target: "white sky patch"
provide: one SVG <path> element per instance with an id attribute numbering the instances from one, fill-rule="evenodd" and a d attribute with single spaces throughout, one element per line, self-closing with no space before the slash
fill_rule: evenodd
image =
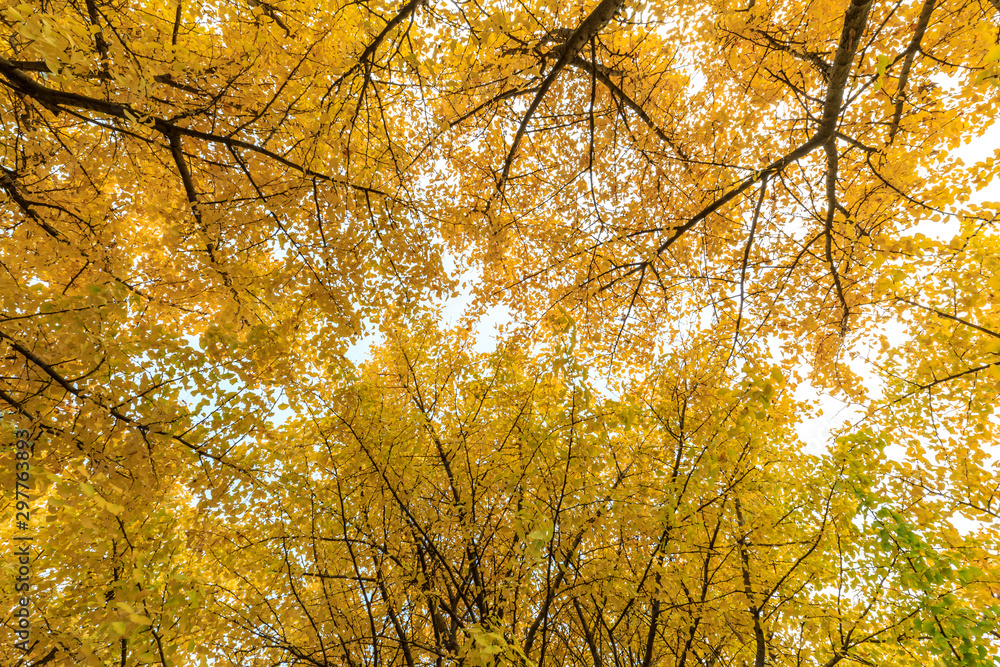
<path id="1" fill-rule="evenodd" d="M 963 145 L 951 152 L 951 156 L 960 158 L 964 164 L 971 165 L 992 157 L 1000 148 L 1000 122 L 989 127 L 983 135 L 969 140 Z M 958 216 L 950 216 L 949 218 L 936 222 L 926 219 L 921 220 L 904 232 L 904 235 L 922 234 L 937 241 L 946 241 L 954 237 L 961 230 Z M 991 182 L 971 195 L 966 205 L 977 205 L 987 201 L 1000 201 L 1000 177 L 995 177 Z"/>
<path id="2" fill-rule="evenodd" d="M 966 536 L 974 533 L 988 526 L 988 523 L 971 518 L 960 512 L 956 512 L 950 517 L 949 521 L 961 535 Z"/>
<path id="3" fill-rule="evenodd" d="M 474 351 L 478 353 L 489 353 L 496 349 L 503 327 L 513 319 L 513 315 L 509 308 L 501 304 L 497 304 L 486 308 L 475 324 L 475 341 Z M 445 300 L 441 309 L 442 324 L 451 327 L 455 326 L 468 315 L 470 310 L 473 306 L 474 298 L 472 287 L 479 279 L 479 273 L 475 270 L 466 270 L 460 275 L 459 280 L 462 286 L 457 296 Z"/>
<path id="4" fill-rule="evenodd" d="M 514 316 L 506 306 L 498 305 L 489 308 L 479 320 L 476 335 L 475 351 L 481 353 L 489 353 L 496 349 L 503 327 L 511 321 Z"/>
<path id="5" fill-rule="evenodd" d="M 982 136 L 969 140 L 961 147 L 952 151 L 952 155 L 961 158 L 965 164 L 972 164 L 993 157 L 995 153 L 1000 147 L 1000 123 L 995 123 L 989 127 Z M 970 201 L 977 203 L 995 198 L 1000 194 L 1000 177 L 997 177 L 989 184 L 976 193 L 973 193 Z"/>
<path id="6" fill-rule="evenodd" d="M 285 392 L 283 390 L 276 398 L 272 399 L 272 407 L 268 415 L 268 419 L 274 427 L 280 427 L 290 420 L 294 419 L 297 415 L 296 411 L 289 405 Z"/>
<path id="7" fill-rule="evenodd" d="M 796 389 L 794 396 L 795 400 L 805 400 L 817 402 L 818 410 L 816 416 L 800 420 L 795 429 L 799 439 L 803 442 L 805 454 L 821 455 L 827 452 L 836 432 L 850 422 L 854 422 L 862 416 L 861 410 L 823 391 L 819 391 L 807 381 L 803 381 Z"/>
<path id="8" fill-rule="evenodd" d="M 359 366 L 372 358 L 372 349 L 383 341 L 384 337 L 379 332 L 372 332 L 364 335 L 358 340 L 350 345 L 344 355 L 348 360 L 356 366 Z"/>
<path id="9" fill-rule="evenodd" d="M 473 290 L 480 278 L 479 269 L 460 269 L 457 257 L 446 254 L 443 259 L 444 270 L 451 276 L 456 276 L 460 286 L 455 296 L 448 296 L 440 300 L 434 300 L 428 305 L 439 310 L 439 325 L 445 328 L 458 326 L 464 318 L 468 317 L 475 306 L 475 295 Z M 475 343 L 473 350 L 477 353 L 489 353 L 496 349 L 505 326 L 512 321 L 514 316 L 510 309 L 500 303 L 485 309 L 475 322 Z M 354 365 L 359 366 L 372 359 L 372 350 L 384 342 L 385 338 L 374 326 L 365 326 L 366 334 L 350 345 L 344 356 Z"/>

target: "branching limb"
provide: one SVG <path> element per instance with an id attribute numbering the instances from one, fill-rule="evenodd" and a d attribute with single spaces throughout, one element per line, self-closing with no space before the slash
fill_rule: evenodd
<path id="1" fill-rule="evenodd" d="M 10 63 L 15 67 L 23 71 L 41 72 L 55 74 L 57 73 L 44 61 L 35 61 L 11 60 Z M 168 74 L 159 74 L 152 77 L 153 81 L 196 95 L 201 96 L 203 92 L 193 87 L 177 82 Z M 93 76 L 99 79 L 104 80 L 110 80 L 110 74 L 102 71 Z"/>
<path id="2" fill-rule="evenodd" d="M 593 633 L 585 618 L 580 604 L 575 596 L 572 600 L 573 605 L 579 619 L 595 667 L 603 667 L 603 662 Z"/>
<path id="3" fill-rule="evenodd" d="M 180 26 L 181 24 L 183 7 L 182 0 L 178 0 L 177 5 L 171 39 L 171 44 L 176 47 Z"/>
<path id="4" fill-rule="evenodd" d="M 740 502 L 738 496 L 734 500 L 738 526 L 740 533 L 738 537 L 738 546 L 744 590 L 753 622 L 755 649 L 755 656 L 754 667 L 764 667 L 766 659 L 766 640 L 761 621 L 760 608 L 756 605 L 752 587 L 747 532 Z"/>
<path id="5" fill-rule="evenodd" d="M 650 615 L 650 622 L 646 639 L 644 651 L 644 656 L 640 667 L 651 667 L 653 660 L 653 651 L 661 608 L 661 601 L 659 595 L 654 593 Z M 661 583 L 661 576 L 657 572 L 656 577 L 657 586 Z"/>
<path id="6" fill-rule="evenodd" d="M 916 388 L 894 401 L 894 404 L 906 399 L 920 391 L 926 390 L 943 383 L 963 377 L 976 374 L 994 367 L 1000 366 L 1000 362 L 992 362 L 994 363 L 985 364 L 943 377 L 922 385 L 918 385 Z"/>
<path id="7" fill-rule="evenodd" d="M 182 181 L 186 196 L 191 206 L 193 214 L 201 227 L 202 219 L 199 207 L 198 195 L 185 157 L 184 156 L 179 134 L 175 132 L 167 134 L 172 156 Z M 209 243 L 208 253 L 212 254 L 213 248 Z"/>
<path id="8" fill-rule="evenodd" d="M 890 126 L 887 144 L 892 144 L 899 127 L 904 104 L 904 94 L 911 68 L 916 54 L 920 49 L 920 45 L 935 6 L 936 0 L 925 0 L 924 4 L 911 41 L 906 51 L 895 96 L 895 107 Z M 993 0 L 999 3 L 1000 0 Z"/>
<path id="9" fill-rule="evenodd" d="M 846 334 L 850 314 L 841 278 L 833 254 L 833 225 L 836 211 L 840 208 L 837 200 L 836 187 L 838 172 L 838 156 L 835 137 L 826 142 L 825 148 L 828 162 L 826 191 L 827 197 L 827 209 L 824 227 L 825 249 L 825 258 L 831 272 L 836 292 L 841 308 L 841 333 Z"/>
<path id="10" fill-rule="evenodd" d="M 291 36 L 291 31 L 281 18 L 276 8 L 271 4 L 263 0 L 248 0 L 248 4 L 253 8 L 260 7 L 266 15 L 278 25 L 285 33 L 286 37 Z"/>
<path id="11" fill-rule="evenodd" d="M 0 185 L 3 189 L 18 206 L 25 215 L 41 227 L 49 235 L 59 241 L 67 243 L 66 239 L 54 228 L 41 218 L 33 208 L 36 204 L 26 199 L 19 191 L 12 175 L 6 168 L 0 171 Z"/>
<path id="12" fill-rule="evenodd" d="M 769 175 L 780 171 L 790 164 L 807 155 L 824 142 L 817 135 L 785 156 L 774 161 L 759 172 L 745 179 L 737 186 L 721 197 L 712 202 L 683 225 L 673 228 L 673 234 L 658 247 L 656 251 L 657 255 L 661 254 L 671 247 L 682 235 L 707 217 L 721 208 Z"/>
<path id="13" fill-rule="evenodd" d="M 411 0 L 398 10 L 397 14 L 387 23 L 383 29 L 364 50 L 358 58 L 356 63 L 338 77 L 328 88 L 323 97 L 323 102 L 334 89 L 360 68 L 366 65 L 387 37 L 396 27 L 409 18 L 419 6 L 425 4 L 426 0 Z"/>
<path id="14" fill-rule="evenodd" d="M 203 445 L 194 444 L 183 437 L 169 432 L 156 430 L 149 426 L 141 423 L 113 407 L 108 407 L 99 399 L 89 395 L 28 349 L 6 333 L 0 331 L 0 339 L 6 340 L 11 347 L 35 367 L 70 394 L 82 401 L 89 401 L 105 410 L 109 415 L 127 426 L 136 430 L 144 437 L 150 434 L 160 435 L 179 443 L 195 452 L 200 456 L 209 458 L 228 466 L 233 466 L 220 456 L 206 451 Z M 16 405 L 6 397 L 3 397 L 6 402 Z"/>
<path id="15" fill-rule="evenodd" d="M 612 19 L 624 4 L 624 0 L 602 0 L 566 41 L 561 50 L 561 55 L 540 85 L 539 89 L 524 115 L 510 148 L 497 185 L 497 191 L 502 194 L 514 158 L 532 117 L 560 73 L 578 54 L 589 41 L 595 37 Z"/>
<path id="16" fill-rule="evenodd" d="M 868 146 L 862 142 L 855 138 L 838 131 L 835 134 L 836 138 L 841 140 L 869 154 L 878 153 L 879 149 Z"/>
<path id="17" fill-rule="evenodd" d="M 853 0 L 846 12 L 840 40 L 830 72 L 830 81 L 824 101 L 823 114 L 817 131 L 811 139 L 781 158 L 772 162 L 760 171 L 743 180 L 739 185 L 709 204 L 685 223 L 672 229 L 672 233 L 656 250 L 657 257 L 667 250 L 686 232 L 750 188 L 767 175 L 779 172 L 788 165 L 804 157 L 820 146 L 824 145 L 835 136 L 842 108 L 846 86 L 868 17 L 873 0 Z M 644 260 L 641 264 L 622 275 L 622 279 L 646 267 L 653 260 Z"/>
<path id="18" fill-rule="evenodd" d="M 127 105 L 98 99 L 71 92 L 59 91 L 42 85 L 33 80 L 11 61 L 0 55 L 0 72 L 6 80 L 5 84 L 15 91 L 33 99 L 57 113 L 64 110 L 81 109 L 95 112 L 123 120 L 145 117 L 143 113 L 135 111 Z M 284 156 L 258 145 L 231 137 L 195 130 L 155 116 L 147 116 L 147 123 L 151 123 L 152 129 L 168 137 L 172 134 L 198 139 L 214 144 L 243 149 L 265 157 L 303 174 L 329 183 L 344 185 L 356 191 L 377 195 L 395 201 L 394 197 L 377 189 L 353 184 L 345 179 L 315 171 Z M 106 124 L 81 115 L 83 120 L 106 128 Z"/>
<path id="19" fill-rule="evenodd" d="M 959 317 L 941 311 L 935 308 L 925 306 L 905 298 L 900 297 L 896 297 L 896 300 L 937 315 L 942 318 L 954 321 L 974 329 L 990 336 L 1000 339 L 1000 333 L 991 330 L 980 326 Z"/>
<path id="20" fill-rule="evenodd" d="M 771 48 L 788 53 L 794 57 L 811 64 L 820 72 L 824 79 L 829 79 L 831 69 L 831 65 L 824 59 L 820 53 L 808 52 L 803 52 L 793 48 L 789 43 L 779 40 L 770 34 L 762 30 L 754 29 L 753 32 L 758 34 L 766 40 Z"/>
<path id="21" fill-rule="evenodd" d="M 240 304 L 240 297 L 232 282 L 228 272 L 223 269 L 216 255 L 216 244 L 212 241 L 202 216 L 197 192 L 183 152 L 179 133 L 175 131 L 167 134 L 172 156 L 181 178 L 193 214 L 200 230 L 205 236 L 205 250 L 215 270 L 219 272 L 225 285 L 231 293 L 236 304 Z"/>
<path id="22" fill-rule="evenodd" d="M 739 292 L 740 296 L 739 309 L 733 337 L 733 344 L 723 368 L 727 368 L 738 343 L 745 301 L 745 284 L 746 272 L 752 247 L 754 242 L 758 221 L 766 190 L 767 182 L 766 174 L 762 180 L 758 201 L 753 214 L 749 236 L 745 247 L 741 266 Z"/>
<path id="23" fill-rule="evenodd" d="M 842 109 L 844 95 L 848 78 L 853 67 L 853 63 L 868 19 L 869 12 L 874 0 L 852 0 L 846 13 L 839 43 L 831 70 L 830 81 L 825 98 L 823 112 L 818 134 L 824 140 L 835 133 Z"/>
<path id="24" fill-rule="evenodd" d="M 41 667 L 45 665 L 54 660 L 59 649 L 53 646 L 46 655 L 42 657 L 38 660 L 31 664 L 30 667 Z"/>
<path id="25" fill-rule="evenodd" d="M 108 52 L 108 44 L 104 38 L 99 19 L 99 14 L 94 0 L 85 0 L 89 20 L 96 30 L 94 37 L 95 46 L 104 64 L 105 69 L 107 68 Z"/>
<path id="26" fill-rule="evenodd" d="M 672 148 L 681 159 L 688 160 L 688 156 L 662 129 L 657 126 L 643 108 L 612 80 L 603 67 L 595 62 L 590 62 L 581 57 L 575 57 L 569 64 L 590 74 L 603 84 L 612 95 L 618 98 L 630 109 L 656 134 L 658 138 Z"/>

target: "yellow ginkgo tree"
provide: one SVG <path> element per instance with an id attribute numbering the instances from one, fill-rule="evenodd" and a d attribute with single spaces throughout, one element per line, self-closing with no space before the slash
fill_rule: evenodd
<path id="1" fill-rule="evenodd" d="M 962 536 L 950 522 L 951 505 L 899 483 L 908 468 L 885 457 L 887 439 L 868 428 L 838 439 L 824 455 L 808 454 L 792 428 L 802 409 L 779 367 L 756 366 L 728 378 L 717 373 L 727 349 L 697 340 L 688 350 L 667 356 L 615 397 L 596 388 L 564 337 L 555 336 L 528 355 L 521 339 L 505 340 L 492 354 L 469 354 L 469 334 L 424 324 L 408 335 L 393 335 L 349 381 L 307 393 L 273 445 L 286 451 L 268 497 L 244 512 L 225 500 L 214 514 L 218 531 L 232 537 L 211 549 L 212 571 L 239 584 L 216 588 L 210 609 L 232 625 L 214 651 L 223 664 L 475 664 L 482 665 L 743 664 L 834 665 L 841 661 L 869 664 L 991 664 L 998 607 L 990 602 L 999 581 L 991 549 L 996 529 Z"/>

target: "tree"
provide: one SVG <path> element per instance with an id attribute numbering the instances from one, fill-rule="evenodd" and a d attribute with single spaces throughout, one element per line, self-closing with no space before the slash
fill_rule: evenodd
<path id="1" fill-rule="evenodd" d="M 248 583 L 215 599 L 237 628 L 230 651 L 260 643 L 265 665 L 291 654 L 304 664 L 444 664 L 455 656 L 466 664 L 835 664 L 842 660 L 874 664 L 914 664 L 934 656 L 956 664 L 990 664 L 984 649 L 997 619 L 981 605 L 996 575 L 989 550 L 950 527 L 948 503 L 926 503 L 914 519 L 911 496 L 893 487 L 901 467 L 882 455 L 885 439 L 866 430 L 841 439 L 823 456 L 803 455 L 791 427 L 798 410 L 779 368 L 748 369 L 735 387 L 720 384 L 716 368 L 727 349 L 696 343 L 688 350 L 666 358 L 619 400 L 599 397 L 562 336 L 531 357 L 513 343 L 489 355 L 468 355 L 468 335 L 425 326 L 408 338 L 393 338 L 348 388 L 302 397 L 308 417 L 288 424 L 286 438 L 303 444 L 279 495 L 258 508 L 256 530 L 226 551 L 221 567 Z"/>
<path id="2" fill-rule="evenodd" d="M 998 10 L 984 1 L 693 2 L 642 5 L 616 0 L 566 3 L 309 2 L 117 3 L 44 1 L 1 5 L 6 46 L 0 57 L 4 233 L 0 239 L 0 335 L 4 348 L 0 402 L 34 440 L 35 508 L 53 518 L 39 534 L 36 645 L 26 664 L 183 664 L 212 656 L 238 664 L 485 663 L 784 664 L 988 662 L 996 613 L 996 544 L 997 205 L 969 199 L 998 172 L 993 158 L 967 167 L 949 151 L 988 130 L 997 114 Z M 506 304 L 518 321 L 493 355 L 472 356 L 470 334 L 431 328 L 425 318 L 466 282 L 476 300 L 469 322 L 490 305 Z M 804 379 L 861 406 L 864 423 L 846 426 L 822 457 L 805 457 L 793 431 L 810 407 L 791 398 Z M 351 343 L 374 331 L 386 338 L 370 365 L 357 369 L 343 357 Z M 865 351 L 881 386 L 865 387 L 856 364 Z M 950 526 L 955 511 L 981 523 L 966 536 Z M 936 238 L 910 231 L 921 220 L 944 221 Z M 618 391 L 614 400 L 583 378 L 586 369 Z M 897 320 L 910 329 L 901 343 L 879 329 Z"/>

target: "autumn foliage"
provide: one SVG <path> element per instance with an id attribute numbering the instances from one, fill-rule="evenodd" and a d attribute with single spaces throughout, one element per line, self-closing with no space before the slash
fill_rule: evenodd
<path id="1" fill-rule="evenodd" d="M 1000 203 L 988 201 L 1000 151 L 961 159 L 966 141 L 983 150 L 1000 110 L 1000 4 L 995 0 L 682 0 L 675 2 L 192 0 L 0 0 L 0 390 L 4 540 L 16 539 L 14 429 L 31 433 L 31 638 L 26 651 L 15 644 L 16 558 L 3 560 L 0 665 L 682 667 L 995 666 L 1000 652 L 1000 228 Z M 821 408 L 848 406 L 814 437 Z"/>

